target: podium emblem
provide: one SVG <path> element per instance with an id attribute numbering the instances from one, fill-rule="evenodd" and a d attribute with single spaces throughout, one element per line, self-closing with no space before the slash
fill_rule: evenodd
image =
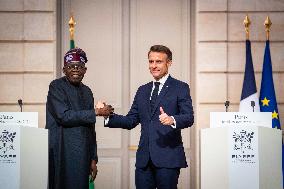
<path id="1" fill-rule="evenodd" d="M 3 163 L 13 163 L 15 158 L 16 158 L 15 146 L 14 143 L 16 135 L 16 132 L 10 132 L 6 130 L 3 130 L 0 134 L 0 161 Z"/>

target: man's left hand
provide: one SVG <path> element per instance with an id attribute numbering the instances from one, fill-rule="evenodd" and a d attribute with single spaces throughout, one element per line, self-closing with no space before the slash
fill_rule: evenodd
<path id="1" fill-rule="evenodd" d="M 97 165 L 95 160 L 92 160 L 90 170 L 91 178 L 92 176 L 92 181 L 94 181 L 96 177 L 98 172 Z"/>
<path id="2" fill-rule="evenodd" d="M 166 126 L 170 126 L 174 124 L 174 121 L 172 117 L 167 115 L 164 111 L 162 107 L 160 107 L 160 111 L 161 113 L 159 117 L 160 122 L 164 125 Z"/>

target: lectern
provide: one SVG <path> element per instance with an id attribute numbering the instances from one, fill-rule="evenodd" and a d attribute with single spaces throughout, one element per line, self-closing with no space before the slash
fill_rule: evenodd
<path id="1" fill-rule="evenodd" d="M 48 169 L 48 134 L 47 129 L 37 128 L 37 117 L 37 113 L 19 112 L 0 112 L 0 188 L 11 189 L 40 189 L 38 188 L 47 189 Z"/>
<path id="2" fill-rule="evenodd" d="M 273 129 L 271 127 L 271 113 L 266 113 L 220 112 L 211 114 L 210 123 L 215 127 L 201 130 L 201 189 L 272 189 L 282 189 L 282 134 L 281 130 Z M 217 124 L 221 127 L 216 127 Z"/>

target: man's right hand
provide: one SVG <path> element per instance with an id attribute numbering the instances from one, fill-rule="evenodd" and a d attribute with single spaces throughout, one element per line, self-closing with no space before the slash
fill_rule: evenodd
<path id="1" fill-rule="evenodd" d="M 107 105 L 105 102 L 98 101 L 98 102 L 95 107 L 95 111 L 97 116 L 102 116 L 107 117 L 113 114 L 114 113 L 114 109 L 111 105 Z"/>

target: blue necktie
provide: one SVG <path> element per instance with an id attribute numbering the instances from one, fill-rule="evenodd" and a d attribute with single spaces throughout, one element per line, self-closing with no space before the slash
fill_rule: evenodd
<path id="1" fill-rule="evenodd" d="M 160 82 L 154 82 L 155 87 L 154 88 L 151 98 L 150 107 L 151 107 L 151 111 L 152 113 L 156 102 L 156 100 L 158 96 L 158 94 Z"/>

